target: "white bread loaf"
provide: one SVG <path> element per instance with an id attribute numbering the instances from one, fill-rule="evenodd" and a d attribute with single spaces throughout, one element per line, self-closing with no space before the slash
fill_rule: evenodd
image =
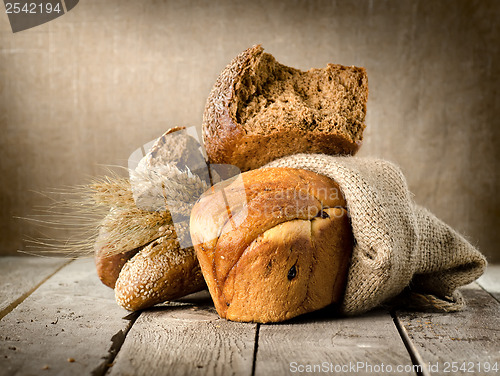
<path id="1" fill-rule="evenodd" d="M 236 180 L 216 185 L 200 199 L 193 209 L 190 224 L 191 235 L 201 268 L 218 313 L 221 317 L 236 321 L 273 322 L 286 320 L 304 313 L 313 311 L 339 301 L 342 297 L 353 241 L 351 230 L 343 196 L 335 182 L 327 177 L 306 170 L 283 168 L 267 168 L 245 172 Z"/>

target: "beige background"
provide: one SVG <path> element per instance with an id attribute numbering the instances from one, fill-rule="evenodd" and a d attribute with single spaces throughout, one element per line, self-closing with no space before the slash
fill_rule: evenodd
<path id="1" fill-rule="evenodd" d="M 87 182 L 89 177 L 105 174 L 102 165 L 124 165 L 132 151 L 176 125 L 200 125 L 205 100 L 218 74 L 237 53 L 258 42 L 282 63 L 303 69 L 325 66 L 328 62 L 364 66 L 368 71 L 370 91 L 365 141 L 359 155 L 381 157 L 394 161 L 402 167 L 417 201 L 463 233 L 493 261 L 500 261 L 498 174 L 500 57 L 499 44 L 500 1 L 419 1 L 164 1 L 82 0 L 71 12 L 53 21 L 13 35 L 5 13 L 0 14 L 0 188 L 0 252 L 8 255 L 25 248 L 25 238 L 34 234 L 32 227 L 12 217 L 31 215 L 34 206 L 48 202 L 35 192 Z"/>

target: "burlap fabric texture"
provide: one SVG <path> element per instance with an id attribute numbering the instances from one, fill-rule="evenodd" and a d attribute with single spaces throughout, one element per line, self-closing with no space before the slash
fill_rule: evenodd
<path id="1" fill-rule="evenodd" d="M 458 311 L 466 304 L 457 288 L 473 281 L 483 273 L 486 263 L 485 257 L 463 237 L 428 211 L 415 203 L 402 173 L 398 167 L 384 160 L 353 157 L 338 157 L 323 155 L 297 154 L 271 162 L 265 167 L 282 167 L 303 168 L 330 177 L 338 183 L 346 199 L 355 241 L 344 299 L 341 305 L 341 311 L 348 315 L 360 314 L 383 303 L 399 301 L 412 308 L 432 309 L 442 311 Z"/>

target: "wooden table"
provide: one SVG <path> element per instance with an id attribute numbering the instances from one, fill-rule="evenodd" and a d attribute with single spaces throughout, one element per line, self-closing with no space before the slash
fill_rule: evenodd
<path id="1" fill-rule="evenodd" d="M 490 266 L 481 280 L 462 289 L 468 305 L 464 311 L 450 314 L 402 312 L 390 312 L 380 309 L 358 317 L 348 318 L 335 317 L 325 309 L 285 323 L 270 325 L 229 322 L 218 317 L 207 292 L 200 293 L 138 313 L 129 313 L 115 304 L 113 291 L 101 284 L 96 276 L 92 259 L 71 261 L 60 259 L 2 257 L 0 263 L 0 375 L 204 375 L 365 374 L 437 374 L 500 375 L 500 266 Z"/>

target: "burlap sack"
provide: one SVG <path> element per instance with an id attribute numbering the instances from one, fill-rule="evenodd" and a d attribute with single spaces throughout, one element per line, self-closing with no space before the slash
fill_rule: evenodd
<path id="1" fill-rule="evenodd" d="M 465 304 L 461 295 L 456 289 L 473 281 L 482 274 L 486 266 L 486 260 L 468 241 L 425 209 L 415 204 L 409 191 L 404 177 L 398 167 L 384 160 L 318 155 L 298 154 L 271 162 L 267 167 L 290 167 L 307 169 L 330 177 L 338 183 L 346 199 L 355 241 L 345 294 L 341 309 L 343 313 L 350 315 L 365 312 L 397 296 L 415 308 L 432 308 L 442 311 L 459 311 Z"/>

